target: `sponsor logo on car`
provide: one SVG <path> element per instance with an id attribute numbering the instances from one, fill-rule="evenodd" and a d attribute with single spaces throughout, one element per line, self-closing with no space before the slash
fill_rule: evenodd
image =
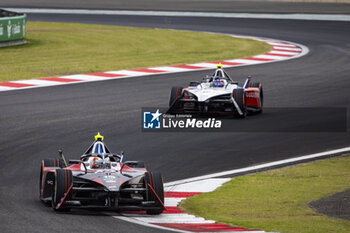
<path id="1" fill-rule="evenodd" d="M 246 92 L 246 97 L 251 98 L 260 98 L 260 96 L 258 92 Z"/>

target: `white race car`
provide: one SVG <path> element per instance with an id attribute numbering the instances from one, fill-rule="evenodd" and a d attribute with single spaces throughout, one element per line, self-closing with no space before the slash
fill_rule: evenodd
<path id="1" fill-rule="evenodd" d="M 263 91 L 261 83 L 257 82 L 255 83 L 251 81 L 251 77 L 248 77 L 242 87 L 238 86 L 238 82 L 233 81 L 223 69 L 221 63 L 220 63 L 212 76 L 207 76 L 200 82 L 190 82 L 189 86 L 185 88 L 181 87 L 173 87 L 171 91 L 168 113 L 188 113 L 213 114 L 217 113 L 224 114 L 232 114 L 243 119 L 247 114 L 248 111 L 261 113 L 263 109 Z"/>

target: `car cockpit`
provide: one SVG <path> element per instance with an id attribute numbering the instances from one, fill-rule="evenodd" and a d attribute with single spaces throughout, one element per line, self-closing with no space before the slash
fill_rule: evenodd
<path id="1" fill-rule="evenodd" d="M 214 73 L 210 76 L 205 77 L 203 80 L 204 83 L 212 83 L 211 87 L 212 86 L 222 87 L 232 83 L 233 84 L 237 84 L 237 82 L 234 82 L 231 78 L 223 69 L 223 67 L 221 63 L 218 64 L 217 68 Z"/>
<path id="2" fill-rule="evenodd" d="M 81 157 L 80 160 L 82 160 L 87 168 L 90 169 L 106 168 L 118 170 L 120 169 L 120 164 L 122 161 L 123 157 L 123 153 L 121 153 L 121 155 L 112 154 L 108 148 L 104 143 L 103 141 L 104 137 L 99 134 L 101 133 L 99 133 L 95 136 L 95 140 Z"/>

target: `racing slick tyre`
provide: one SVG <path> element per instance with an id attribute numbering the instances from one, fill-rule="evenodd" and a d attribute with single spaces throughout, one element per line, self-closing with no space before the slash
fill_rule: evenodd
<path id="1" fill-rule="evenodd" d="M 55 175 L 55 180 L 54 191 L 52 197 L 52 202 L 51 200 L 52 208 L 56 211 L 68 211 L 71 209 L 69 208 L 64 206 L 63 202 L 67 197 L 68 193 L 70 190 L 73 184 L 73 180 L 72 171 L 67 169 L 57 169 Z"/>
<path id="2" fill-rule="evenodd" d="M 58 159 L 54 159 L 50 158 L 51 159 L 46 159 L 42 160 L 40 174 L 40 180 L 39 187 L 40 197 L 41 199 L 41 194 L 43 178 L 43 171 L 44 167 L 58 167 L 63 168 L 64 166 L 62 161 Z M 45 201 L 42 202 L 46 203 Z"/>
<path id="3" fill-rule="evenodd" d="M 144 177 L 147 190 L 148 201 L 155 201 L 157 207 L 161 207 L 159 209 L 147 210 L 147 214 L 156 215 L 160 214 L 163 212 L 164 208 L 164 197 L 163 180 L 161 174 L 157 172 L 146 172 Z"/>
<path id="4" fill-rule="evenodd" d="M 170 96 L 169 104 L 169 108 L 173 108 L 173 110 L 175 110 L 181 107 L 180 104 L 176 104 L 176 107 L 175 104 L 176 100 L 180 98 L 182 94 L 183 87 L 172 87 L 171 93 Z"/>
<path id="5" fill-rule="evenodd" d="M 233 97 L 239 108 L 242 114 L 239 113 L 239 112 L 234 105 L 233 107 L 237 110 L 235 112 L 234 110 L 234 116 L 240 118 L 245 118 L 247 114 L 246 101 L 246 95 L 244 89 L 238 88 L 240 89 L 234 89 L 233 92 Z"/>
<path id="6" fill-rule="evenodd" d="M 262 84 L 259 82 L 254 82 L 252 86 L 252 87 L 257 88 L 259 88 L 260 98 L 260 104 L 261 108 L 257 111 L 257 113 L 261 113 L 263 110 L 263 91 Z"/>
<path id="7" fill-rule="evenodd" d="M 50 158 L 51 159 L 44 159 L 43 162 L 44 166 L 47 167 L 58 167 L 63 168 L 64 166 L 64 164 L 62 160 L 58 159 L 54 159 Z"/>

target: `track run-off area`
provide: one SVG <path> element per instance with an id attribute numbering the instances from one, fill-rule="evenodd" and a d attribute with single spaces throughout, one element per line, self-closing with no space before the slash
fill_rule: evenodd
<path id="1" fill-rule="evenodd" d="M 249 229 L 237 226 L 230 226 L 226 224 L 221 224 L 209 219 L 206 219 L 186 213 L 178 208 L 179 203 L 185 199 L 199 194 L 213 191 L 226 182 L 230 181 L 232 178 L 220 178 L 223 177 L 232 177 L 268 169 L 271 169 L 283 166 L 292 165 L 296 163 L 311 161 L 316 159 L 320 159 L 343 154 L 350 151 L 350 147 L 335 150 L 323 152 L 267 163 L 249 167 L 200 176 L 177 181 L 169 182 L 165 184 L 165 210 L 162 215 L 156 216 L 145 215 L 144 211 L 138 212 L 127 212 L 116 215 L 112 215 L 114 218 L 124 220 L 132 223 L 160 229 L 169 230 L 179 232 L 227 232 L 236 233 L 240 232 L 263 233 L 266 231 L 254 229 Z"/>
<path id="2" fill-rule="evenodd" d="M 185 85 L 190 81 L 199 80 L 211 71 L 200 70 L 191 72 L 162 74 L 135 77 L 130 79 L 117 79 L 104 82 L 91 82 L 72 85 L 64 85 L 13 91 L 0 92 L 0 139 L 2 159 L 0 200 L 2 232 L 91 232 L 95 231 L 114 232 L 163 232 L 167 230 L 150 228 L 107 216 L 105 213 L 74 210 L 67 214 L 58 214 L 42 205 L 38 198 L 38 185 L 40 162 L 43 158 L 56 156 L 58 148 L 62 148 L 69 159 L 77 159 L 89 143 L 92 135 L 99 131 L 104 134 L 106 143 L 113 151 L 124 150 L 128 160 L 145 160 L 151 170 L 160 171 L 167 182 L 252 166 L 340 148 L 348 147 L 350 138 L 347 128 L 345 132 L 268 132 L 251 133 L 247 132 L 215 133 L 141 133 L 141 107 L 167 106 L 170 88 L 176 85 Z M 300 58 L 278 62 L 229 68 L 225 69 L 232 77 L 242 83 L 248 74 L 264 84 L 265 106 L 270 108 L 285 107 L 309 108 L 314 107 L 343 107 L 349 109 L 350 97 L 349 63 L 350 59 L 348 40 L 349 36 L 349 22 L 335 21 L 252 19 L 205 17 L 157 16 L 49 14 L 28 14 L 28 20 L 90 23 L 190 30 L 235 34 L 291 41 L 308 47 L 310 53 Z M 261 115 L 245 119 L 252 122 L 259 121 L 264 122 L 264 117 L 269 117 L 269 111 Z"/>

